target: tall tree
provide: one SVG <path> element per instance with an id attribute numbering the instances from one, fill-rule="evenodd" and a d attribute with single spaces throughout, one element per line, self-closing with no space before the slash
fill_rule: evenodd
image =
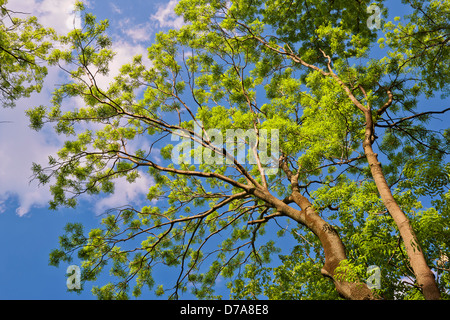
<path id="1" fill-rule="evenodd" d="M 15 12 L 7 8 L 7 0 L 0 0 L 0 101 L 3 107 L 13 107 L 17 99 L 23 97 L 28 97 L 33 91 L 41 91 L 43 80 L 47 73 L 47 69 L 44 64 L 43 61 L 51 46 L 51 37 L 53 34 L 53 30 L 44 28 L 38 23 L 36 17 L 30 17 L 24 13 Z"/>
<path id="2" fill-rule="evenodd" d="M 158 34 L 154 44 L 148 49 L 149 67 L 139 55 L 121 68 L 120 73 L 106 88 L 98 86 L 98 77 L 108 73 L 108 64 L 114 56 L 105 32 L 108 22 L 96 23 L 94 15 L 84 14 L 84 28 L 75 30 L 60 40 L 71 48 L 52 52 L 49 62 L 69 65 L 71 81 L 55 90 L 51 109 L 41 106 L 28 111 L 33 126 L 37 129 L 52 121 L 58 133 L 73 136 L 46 167 L 34 164 L 35 176 L 43 183 L 52 183 L 52 209 L 64 205 L 75 208 L 79 194 L 114 193 L 114 180 L 123 176 L 132 184 L 140 175 L 149 174 L 156 184 L 149 186 L 148 204 L 142 208 L 130 205 L 109 211 L 99 227 L 84 235 L 82 224 L 68 224 L 60 246 L 51 253 L 51 264 L 70 261 L 75 251 L 83 262 L 82 280 L 94 280 L 110 262 L 112 274 L 120 280 L 92 290 L 100 298 L 126 298 L 134 278 L 133 295 L 138 296 L 143 286 L 154 287 L 152 271 L 160 265 L 178 268 L 172 289 L 158 285 L 157 293 L 176 298 L 190 286 L 197 297 L 214 297 L 214 285 L 219 275 L 235 279 L 230 288 L 234 297 L 258 297 L 261 293 L 273 298 L 297 297 L 317 298 L 320 287 L 323 298 L 370 299 L 401 297 L 439 299 L 449 284 L 448 274 L 440 275 L 438 284 L 429 265 L 449 253 L 449 182 L 449 131 L 435 131 L 425 125 L 432 114 L 444 114 L 448 109 L 418 111 L 418 96 L 448 90 L 447 82 L 434 72 L 449 73 L 429 64 L 436 54 L 448 58 L 448 25 L 444 17 L 450 2 L 413 2 L 407 25 L 386 23 L 382 40 L 377 38 L 377 31 L 367 26 L 369 1 L 339 0 L 325 2 L 316 0 L 234 1 L 180 0 L 176 10 L 187 22 L 183 28 Z M 281 256 L 282 265 L 274 269 L 266 267 L 274 253 L 278 252 L 277 243 L 265 231 L 282 222 L 295 222 L 289 233 L 298 241 L 291 254 Z M 380 289 L 370 289 L 365 281 L 367 266 L 377 265 L 383 270 Z M 82 97 L 85 106 L 65 111 L 64 100 L 73 97 Z M 246 157 L 224 139 L 231 134 L 246 145 Z M 422 199 L 434 199 L 432 207 L 422 210 Z M 376 42 L 386 46 L 384 52 L 377 51 Z M 277 233 L 281 238 L 287 231 L 283 228 Z M 384 54 L 383 58 L 373 58 L 372 54 Z M 378 4 L 385 17 L 387 9 Z M 429 24 L 417 26 L 424 18 Z M 404 280 L 408 277 L 414 279 L 407 285 Z"/>

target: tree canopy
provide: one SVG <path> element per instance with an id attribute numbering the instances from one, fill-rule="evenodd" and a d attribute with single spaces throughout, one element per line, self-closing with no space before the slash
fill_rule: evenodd
<path id="1" fill-rule="evenodd" d="M 47 69 L 42 60 L 44 59 L 51 46 L 52 35 L 54 34 L 52 29 L 44 28 L 40 25 L 35 17 L 21 18 L 26 14 L 12 11 L 8 9 L 6 0 L 0 0 L 0 101 L 3 107 L 13 107 L 17 99 L 23 97 L 29 97 L 33 91 L 40 91 L 44 78 L 47 73 Z"/>
<path id="2" fill-rule="evenodd" d="M 34 164 L 35 177 L 52 189 L 51 208 L 76 207 L 80 195 L 111 194 L 120 177 L 133 184 L 141 175 L 149 175 L 152 180 L 144 207 L 128 206 L 108 210 L 99 227 L 86 232 L 81 224 L 70 223 L 50 257 L 52 265 L 70 261 L 76 253 L 82 261 L 83 288 L 107 269 L 115 280 L 92 290 L 100 299 L 138 297 L 145 286 L 164 297 L 177 298 L 188 290 L 200 298 L 219 298 L 214 288 L 219 276 L 227 279 L 231 298 L 310 299 L 436 299 L 449 297 L 450 197 L 450 129 L 437 130 L 430 121 L 450 111 L 446 106 L 430 106 L 422 101 L 440 94 L 443 100 L 449 94 L 449 1 L 402 1 L 413 13 L 388 22 L 388 4 L 378 1 L 382 30 L 368 27 L 370 1 L 263 0 L 180 0 L 175 11 L 186 20 L 181 29 L 158 33 L 146 57 L 134 56 L 106 86 L 99 85 L 99 78 L 107 76 L 114 53 L 107 33 L 108 21 L 99 22 L 78 3 L 78 8 L 83 14 L 83 27 L 58 38 L 64 46 L 51 52 L 47 62 L 67 70 L 67 82 L 54 91 L 51 106 L 38 106 L 28 111 L 32 127 L 38 129 L 52 122 L 56 133 L 68 136 L 63 148 L 49 158 L 48 165 Z M 381 271 L 380 285 L 373 289 L 366 283 L 368 266 L 377 265 Z M 175 275 L 171 285 L 153 275 L 160 268 Z M 233 132 L 246 154 L 224 141 Z M 74 108 L 75 100 L 84 102 L 82 107 Z M 269 263 L 279 256 L 279 266 Z"/>

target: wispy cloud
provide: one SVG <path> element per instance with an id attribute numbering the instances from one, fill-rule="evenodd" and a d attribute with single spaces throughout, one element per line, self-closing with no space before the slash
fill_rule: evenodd
<path id="1" fill-rule="evenodd" d="M 176 15 L 174 11 L 175 6 L 178 4 L 178 0 L 170 0 L 168 3 L 158 6 L 157 12 L 153 16 L 152 14 L 150 18 L 155 21 L 158 21 L 160 27 L 165 28 L 171 28 L 180 29 L 184 25 L 184 21 L 183 17 Z"/>
<path id="2" fill-rule="evenodd" d="M 130 18 L 125 18 L 127 19 L 122 19 L 119 23 L 119 27 L 121 31 L 128 39 L 122 39 L 122 41 L 127 40 L 131 40 L 135 43 L 141 43 L 150 41 L 151 37 L 153 33 L 153 28 L 151 23 L 149 22 L 138 24 Z"/>
<path id="3" fill-rule="evenodd" d="M 148 24 L 142 24 L 126 30 L 125 33 L 135 42 L 145 42 L 150 40 L 151 36 L 151 29 L 152 31 L 150 24 L 146 23 Z"/>
<path id="4" fill-rule="evenodd" d="M 45 86 L 41 92 L 33 94 L 31 98 L 18 100 L 15 109 L 1 109 L 1 119 L 10 121 L 0 125 L 0 212 L 6 211 L 6 204 L 11 197 L 16 197 L 19 204 L 15 212 L 20 216 L 24 216 L 34 207 L 46 206 L 51 197 L 48 187 L 39 187 L 37 181 L 31 181 L 32 175 L 32 162 L 47 164 L 48 155 L 55 154 L 62 144 L 58 137 L 49 133 L 47 129 L 37 133 L 29 127 L 29 120 L 25 114 L 25 110 L 38 105 L 48 105 L 52 91 L 61 80 L 59 68 L 50 68 L 45 81 Z M 8 6 L 11 10 L 37 16 L 40 23 L 47 27 L 53 28 L 59 33 L 66 33 L 75 27 L 79 26 L 80 20 L 74 14 L 74 0 L 22 0 L 20 1 L 9 1 Z"/>
<path id="5" fill-rule="evenodd" d="M 40 103 L 44 102 L 42 96 L 34 95 L 33 100 L 22 100 L 18 102 L 16 109 L 1 110 L 3 119 L 7 119 L 10 123 L 0 125 L 0 197 L 5 201 L 11 196 L 17 197 L 20 206 L 16 208 L 16 213 L 21 216 L 27 214 L 32 206 L 45 206 L 50 198 L 50 193 L 48 188 L 39 188 L 37 181 L 31 181 L 32 173 L 31 167 L 33 162 L 46 164 L 48 155 L 53 154 L 58 150 L 58 143 L 57 139 L 52 139 L 44 132 L 35 132 L 29 128 L 29 121 L 23 110 L 30 107 L 32 103 Z M 1 211 L 6 208 L 3 204 Z"/>
<path id="6" fill-rule="evenodd" d="M 79 17 L 74 15 L 74 6 L 75 0 L 44 0 L 40 1 L 36 0 L 23 0 L 19 1 L 9 1 L 7 7 L 15 11 L 24 12 L 38 17 L 40 23 L 47 27 L 51 27 L 60 33 L 66 33 L 75 27 L 79 27 L 81 22 Z M 84 1 L 85 5 L 89 6 L 89 1 Z"/>
<path id="7" fill-rule="evenodd" d="M 117 5 L 113 3 L 108 4 L 110 5 L 111 9 L 114 13 L 121 14 L 122 14 L 122 10 Z"/>

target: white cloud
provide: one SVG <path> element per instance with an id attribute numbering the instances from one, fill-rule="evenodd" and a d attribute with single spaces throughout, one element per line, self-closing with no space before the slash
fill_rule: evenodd
<path id="1" fill-rule="evenodd" d="M 134 56 L 139 55 L 143 55 L 143 62 L 146 67 L 150 67 L 151 63 L 147 58 L 146 60 L 147 53 L 147 49 L 143 46 L 130 43 L 122 39 L 117 39 L 113 44 L 111 50 L 115 52 L 115 55 L 113 59 L 109 64 L 109 71 L 107 75 L 103 75 L 97 74 L 95 79 L 97 84 L 100 89 L 106 90 L 111 81 L 120 74 L 120 68 L 124 65 L 132 62 Z"/>
<path id="2" fill-rule="evenodd" d="M 54 28 L 57 32 L 62 34 L 66 33 L 74 28 L 74 26 L 78 28 L 80 25 L 80 18 L 75 16 L 73 11 L 75 0 L 45 0 L 41 1 L 35 0 L 22 0 L 20 1 L 12 1 L 8 2 L 8 6 L 11 10 L 28 13 L 34 16 L 37 16 L 40 23 L 47 27 Z M 85 5 L 89 4 L 85 1 L 84 1 Z"/>
<path id="3" fill-rule="evenodd" d="M 34 94 L 28 99 L 20 99 L 15 109 L 0 109 L 0 121 L 9 121 L 5 123 L 0 123 L 0 214 L 6 210 L 7 200 L 12 197 L 16 198 L 19 204 L 15 210 L 20 217 L 29 213 L 33 207 L 46 207 L 52 196 L 49 190 L 49 185 L 39 186 L 36 180 L 31 181 L 32 177 L 32 163 L 38 163 L 45 167 L 48 163 L 48 155 L 54 155 L 61 148 L 66 137 L 56 135 L 53 130 L 53 125 L 46 125 L 39 133 L 29 128 L 29 120 L 24 110 L 40 105 L 50 106 L 50 93 L 56 83 L 61 83 L 61 73 L 54 67 L 46 78 L 47 91 Z M 144 174 L 135 183 L 131 184 L 122 179 L 117 180 L 116 192 L 112 195 L 98 201 L 95 205 L 95 212 L 99 213 L 110 207 L 116 207 L 120 205 L 128 204 L 146 195 L 152 183 L 151 178 Z M 118 66 L 123 64 L 126 58 L 130 58 L 133 51 L 130 46 L 123 46 L 113 64 L 115 74 Z M 65 108 L 76 106 L 80 108 L 83 104 L 81 99 L 77 98 L 67 102 Z M 88 127 L 93 130 L 100 129 L 102 125 L 88 124 L 79 127 L 84 130 Z M 137 142 L 130 142 L 130 149 L 146 148 L 148 146 L 131 146 Z M 102 85 L 107 85 L 108 78 L 100 79 Z"/>
<path id="4" fill-rule="evenodd" d="M 178 4 L 178 0 L 170 0 L 167 4 L 159 6 L 156 13 L 150 18 L 159 22 L 160 27 L 166 28 L 164 27 L 179 29 L 184 25 L 184 21 L 183 17 L 175 14 L 174 9 L 177 4 Z"/>
<path id="5" fill-rule="evenodd" d="M 32 162 L 44 165 L 48 164 L 48 156 L 56 153 L 62 145 L 62 138 L 54 134 L 51 127 L 49 126 L 38 132 L 31 129 L 29 119 L 25 114 L 26 110 L 39 105 L 49 105 L 50 95 L 56 84 L 61 82 L 61 74 L 58 68 L 51 67 L 45 81 L 46 85 L 40 93 L 33 93 L 31 97 L 18 100 L 14 109 L 0 109 L 0 120 L 9 122 L 0 124 L 0 213 L 6 211 L 6 203 L 9 198 L 16 197 L 20 205 L 15 210 L 19 216 L 25 215 L 34 207 L 42 207 L 47 205 L 52 196 L 47 186 L 39 186 L 37 181 L 32 179 Z"/>
<path id="6" fill-rule="evenodd" d="M 16 211 L 18 215 L 22 216 L 29 212 L 31 206 L 45 206 L 50 198 L 50 193 L 48 188 L 39 188 L 37 181 L 31 181 L 32 173 L 31 168 L 33 162 L 47 164 L 48 155 L 55 153 L 57 149 L 57 143 L 56 139 L 49 140 L 47 136 L 44 132 L 35 132 L 29 128 L 29 121 L 23 110 L 30 107 L 33 102 L 41 102 L 36 94 L 35 101 L 27 100 L 29 101 L 22 100 L 18 102 L 16 109 L 1 110 L 1 118 L 12 122 L 0 124 L 0 197 L 5 201 L 10 196 L 17 196 L 18 200 L 20 204 Z M 5 210 L 5 206 L 0 204 L 0 212 Z"/>
<path id="7" fill-rule="evenodd" d="M 61 74 L 59 68 L 51 67 L 46 78 L 43 90 L 39 93 L 34 93 L 30 98 L 18 100 L 14 109 L 0 109 L 1 120 L 11 121 L 0 125 L 0 212 L 5 211 L 7 200 L 12 197 L 17 197 L 19 204 L 15 212 L 20 216 L 24 216 L 34 207 L 46 206 L 51 197 L 48 186 L 40 187 L 37 181 L 32 181 L 32 162 L 44 165 L 48 164 L 48 155 L 55 154 L 62 144 L 61 138 L 49 133 L 47 128 L 37 133 L 29 127 L 29 120 L 25 114 L 25 110 L 40 105 L 49 105 L 50 95 L 56 84 L 61 82 Z M 74 21 L 73 8 L 74 0 L 44 0 L 39 2 L 35 0 L 8 1 L 8 8 L 14 11 L 26 13 L 38 17 L 38 21 L 45 26 L 54 28 L 59 33 L 64 33 L 70 31 L 69 21 Z"/>
<path id="8" fill-rule="evenodd" d="M 7 209 L 8 200 L 13 197 L 19 202 L 15 212 L 21 216 L 28 214 L 33 208 L 46 206 L 51 197 L 48 185 L 39 186 L 37 181 L 30 181 L 32 174 L 31 166 L 33 162 L 46 166 L 48 162 L 48 155 L 54 155 L 60 149 L 66 136 L 58 136 L 54 133 L 52 125 L 45 126 L 41 131 L 37 132 L 29 128 L 29 120 L 25 114 L 25 110 L 40 105 L 50 106 L 51 93 L 60 84 L 66 82 L 64 73 L 56 67 L 51 67 L 45 81 L 42 92 L 33 94 L 31 98 L 19 100 L 15 109 L 0 109 L 0 121 L 12 121 L 8 123 L 0 123 L 0 214 Z M 28 13 L 38 17 L 38 21 L 47 27 L 52 27 L 60 34 L 66 33 L 73 28 L 73 6 L 74 0 L 22 0 L 9 2 L 8 6 L 11 10 Z M 124 33 L 128 36 L 114 39 L 112 50 L 117 53 L 110 65 L 110 73 L 106 76 L 98 76 L 97 81 L 100 87 L 105 90 L 114 77 L 118 75 L 121 66 L 132 61 L 133 56 L 139 54 L 143 55 L 145 64 L 148 68 L 152 63 L 145 59 L 148 50 L 142 45 L 136 44 L 148 39 L 151 33 L 151 27 L 149 23 L 144 23 Z M 150 176 L 144 174 L 135 183 L 130 184 L 123 179 L 117 181 L 115 194 L 97 201 L 94 208 L 97 213 L 108 208 L 126 204 L 145 198 L 149 188 L 153 184 Z M 65 103 L 64 109 L 83 106 L 82 99 L 77 98 Z M 135 149 L 148 147 L 135 145 Z M 132 142 L 136 144 L 141 142 Z"/>
<path id="9" fill-rule="evenodd" d="M 147 23 L 139 25 L 130 28 L 126 28 L 124 31 L 126 35 L 130 37 L 131 40 L 136 43 L 149 41 L 151 37 L 151 28 L 150 24 Z"/>
<path id="10" fill-rule="evenodd" d="M 0 214 L 6 211 L 7 207 L 5 202 L 7 201 L 8 195 L 4 194 L 5 195 L 0 194 Z"/>
<path id="11" fill-rule="evenodd" d="M 154 185 L 153 179 L 146 174 L 142 174 L 134 183 L 130 183 L 124 178 L 119 178 L 115 180 L 115 193 L 107 197 L 103 197 L 95 202 L 95 206 L 94 209 L 96 214 L 100 214 L 104 212 L 109 209 L 121 207 L 127 205 L 138 205 L 142 204 L 146 200 L 146 196 L 151 186 Z"/>
<path id="12" fill-rule="evenodd" d="M 113 3 L 111 3 L 109 4 L 113 12 L 118 14 L 122 14 L 122 10 L 119 8 L 121 7 L 119 7 Z"/>

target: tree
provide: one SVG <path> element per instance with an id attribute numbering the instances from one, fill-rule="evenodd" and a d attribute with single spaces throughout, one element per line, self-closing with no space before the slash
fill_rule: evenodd
<path id="1" fill-rule="evenodd" d="M 97 23 L 93 14 L 84 13 L 84 26 L 61 38 L 68 50 L 54 50 L 48 62 L 61 65 L 70 74 L 70 81 L 54 91 L 51 108 L 40 106 L 28 111 L 33 128 L 39 129 L 46 123 L 55 123 L 55 132 L 72 136 L 56 156 L 49 157 L 49 166 L 34 164 L 33 170 L 41 183 L 50 183 L 54 197 L 49 207 L 76 206 L 80 194 L 114 193 L 114 183 L 121 177 L 132 183 L 142 175 L 149 174 L 156 184 L 149 186 L 148 204 L 141 208 L 130 205 L 108 211 L 100 227 L 84 233 L 82 224 L 68 224 L 60 241 L 61 247 L 50 254 L 51 265 L 70 260 L 76 252 L 83 262 L 82 280 L 94 280 L 108 266 L 118 281 L 92 290 L 100 298 L 127 298 L 133 284 L 132 295 L 139 296 L 144 285 L 153 288 L 156 282 L 151 273 L 157 266 L 175 267 L 178 273 L 171 289 L 158 284 L 156 293 L 174 298 L 189 288 L 200 298 L 214 298 L 214 285 L 219 276 L 231 279 L 229 286 L 233 298 L 268 296 L 272 298 L 320 298 L 371 299 L 388 298 L 437 299 L 448 296 L 448 268 L 435 262 L 448 254 L 450 206 L 448 157 L 450 130 L 438 131 L 426 125 L 432 114 L 442 115 L 449 109 L 427 109 L 417 103 L 422 96 L 431 97 L 436 90 L 448 94 L 448 70 L 439 68 L 448 56 L 448 1 L 410 2 L 413 12 L 406 24 L 386 22 L 383 38 L 378 39 L 376 31 L 367 27 L 369 1 L 346 0 L 325 2 L 313 0 L 283 1 L 227 1 L 181 0 L 176 9 L 187 22 L 183 28 L 158 34 L 147 54 L 152 66 L 147 66 L 141 56 L 134 57 L 106 89 L 98 85 L 98 77 L 108 73 L 108 64 L 114 56 L 105 32 L 108 21 Z M 294 227 L 281 227 L 277 237 L 290 236 L 299 241 L 290 254 L 280 256 L 282 264 L 275 268 L 267 266 L 274 254 L 280 251 L 270 234 L 279 223 L 294 223 Z M 369 265 L 378 265 L 382 271 L 381 288 L 371 290 L 365 281 Z M 224 140 L 231 133 L 246 144 L 246 156 Z M 67 110 L 64 102 L 73 97 L 83 98 L 84 107 Z M 381 59 L 372 58 L 377 42 L 386 48 Z M 443 59 L 430 66 L 437 54 Z M 378 4 L 385 17 L 388 9 Z"/>
<path id="2" fill-rule="evenodd" d="M 16 17 L 19 13 L 8 9 L 6 0 L 0 0 L 0 58 L 1 62 L 0 69 L 0 100 L 3 107 L 13 107 L 17 99 L 23 97 L 29 97 L 32 92 L 37 91 L 39 92 L 42 87 L 43 80 L 47 73 L 47 68 L 38 60 L 43 60 L 51 47 L 50 39 L 54 32 L 52 29 L 43 28 L 37 21 L 36 17 L 30 17 L 23 19 Z"/>

